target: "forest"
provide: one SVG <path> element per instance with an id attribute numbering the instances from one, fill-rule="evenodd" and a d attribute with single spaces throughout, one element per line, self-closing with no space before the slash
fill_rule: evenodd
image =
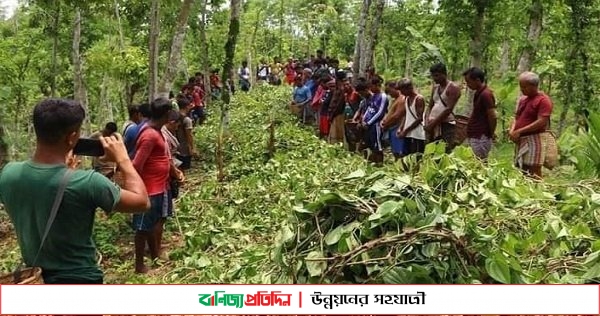
<path id="1" fill-rule="evenodd" d="M 226 83 L 245 60 L 254 74 L 262 61 L 307 59 L 319 49 L 362 77 L 371 67 L 386 80 L 412 78 L 420 92 L 428 97 L 431 85 L 429 66 L 440 61 L 447 65 L 450 79 L 461 83 L 463 70 L 473 66 L 485 69 L 498 106 L 498 137 L 487 164 L 481 163 L 465 145 L 448 154 L 437 144 L 428 145 L 421 161 L 408 157 L 400 164 L 389 159 L 379 168 L 343 148 L 320 141 L 312 127 L 300 124 L 288 110 L 292 87 L 256 84 L 254 75 L 250 93 L 237 92 L 206 100 L 207 121 L 193 130 L 198 156 L 176 202 L 175 217 L 167 222 L 168 260 L 148 274 L 140 275 L 133 272 L 133 242 L 128 215 L 98 216 L 93 235 L 106 283 L 377 283 L 406 284 L 445 283 L 571 283 L 596 283 L 600 278 L 600 124 L 597 87 L 600 83 L 599 0 L 186 0 L 122 1 L 26 0 L 11 14 L 0 8 L 0 151 L 2 162 L 28 159 L 36 143 L 30 115 L 37 101 L 49 97 L 73 98 L 86 108 L 85 135 L 98 131 L 108 122 L 125 123 L 129 106 L 178 92 L 196 72 L 203 73 L 206 85 L 214 69 Z M 550 96 L 554 105 L 551 127 L 559 137 L 560 165 L 546 172 L 543 181 L 530 180 L 512 165 L 514 147 L 507 135 L 519 95 L 518 74 L 534 70 L 541 78 L 541 89 Z M 0 210 L 0 272 L 10 272 L 22 259 L 7 213 Z M 457 113 L 468 115 L 471 98 L 463 97 Z"/>

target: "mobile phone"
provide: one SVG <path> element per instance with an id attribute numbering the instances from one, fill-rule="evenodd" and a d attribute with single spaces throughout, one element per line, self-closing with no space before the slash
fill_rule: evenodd
<path id="1" fill-rule="evenodd" d="M 98 157 L 104 156 L 105 152 L 101 142 L 97 139 L 84 138 L 80 138 L 73 150 L 73 154 L 76 155 Z"/>

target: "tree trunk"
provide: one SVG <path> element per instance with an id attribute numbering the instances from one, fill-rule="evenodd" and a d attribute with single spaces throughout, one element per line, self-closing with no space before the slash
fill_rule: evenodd
<path id="1" fill-rule="evenodd" d="M 84 126 L 86 126 L 89 132 L 91 131 L 90 118 L 90 114 L 88 110 L 87 94 L 84 82 L 83 73 L 83 69 L 80 51 L 81 27 L 81 13 L 79 8 L 77 8 L 75 17 L 72 49 L 74 84 L 74 99 L 79 102 L 86 112 L 85 122 Z"/>
<path id="2" fill-rule="evenodd" d="M 250 37 L 250 43 L 249 45 L 251 49 L 248 53 L 248 67 L 250 68 L 250 72 L 251 76 L 250 75 L 252 87 L 256 84 L 256 76 L 254 75 L 252 59 L 253 56 L 256 56 L 256 46 L 255 41 L 257 32 L 260 25 L 260 20 L 263 9 L 262 11 L 262 8 L 257 10 L 255 23 L 254 26 L 253 31 Z"/>
<path id="3" fill-rule="evenodd" d="M 233 69 L 233 65 L 235 54 L 235 50 L 237 42 L 237 38 L 239 34 L 240 24 L 239 20 L 241 8 L 241 0 L 231 0 L 230 5 L 231 14 L 230 18 L 230 22 L 227 41 L 225 47 L 225 60 L 223 66 L 222 81 L 225 85 L 231 77 L 231 73 Z M 227 89 L 223 89 L 222 99 L 225 104 L 230 104 L 230 91 Z"/>
<path id="4" fill-rule="evenodd" d="M 56 79 L 58 76 L 58 56 L 57 58 L 58 50 L 59 23 L 60 21 L 60 1 L 55 0 L 54 5 L 55 9 L 52 30 L 53 37 L 52 54 L 52 58 L 51 63 L 52 67 L 51 88 L 51 96 L 54 97 L 56 96 Z"/>
<path id="5" fill-rule="evenodd" d="M 284 24 L 284 1 L 286 0 L 280 0 L 280 4 L 279 31 L 279 57 L 282 58 L 283 56 L 283 44 Z"/>
<path id="6" fill-rule="evenodd" d="M 152 0 L 152 3 L 150 15 L 150 23 L 149 46 L 149 86 L 148 97 L 150 103 L 155 99 L 157 93 L 158 73 L 159 44 L 160 27 L 159 14 L 159 0 Z"/>
<path id="7" fill-rule="evenodd" d="M 528 29 L 526 45 L 521 54 L 517 68 L 517 72 L 520 73 L 527 71 L 531 69 L 536 52 L 540 36 L 542 31 L 543 13 L 543 7 L 542 0 L 533 0 L 530 9 L 530 21 Z"/>
<path id="8" fill-rule="evenodd" d="M 474 20 L 471 37 L 470 49 L 471 61 L 471 66 L 480 68 L 482 64 L 483 52 L 483 41 L 482 37 L 484 25 L 486 8 L 486 3 L 481 1 L 475 1 L 476 14 Z"/>
<path id="9" fill-rule="evenodd" d="M 117 21 L 119 37 L 119 46 L 121 57 L 124 61 L 126 55 L 125 48 L 125 44 L 120 15 L 120 9 L 118 4 L 118 0 L 114 0 L 115 13 L 115 17 Z M 132 93 L 131 88 L 130 79 L 129 81 L 129 76 L 125 75 L 125 78 L 122 78 L 123 81 L 122 100 L 124 100 L 125 108 L 123 113 L 127 113 L 126 111 L 132 104 L 132 97 L 130 97 Z M 123 101 L 122 103 L 121 103 L 123 108 Z"/>
<path id="10" fill-rule="evenodd" d="M 211 94 L 210 79 L 209 77 L 210 71 L 209 48 L 206 34 L 207 14 L 207 10 L 208 0 L 201 0 L 200 13 L 200 49 L 201 67 L 204 74 L 204 85 L 205 91 L 204 100 L 205 104 L 209 103 L 211 99 Z"/>
<path id="11" fill-rule="evenodd" d="M 110 101 L 108 94 L 109 90 L 108 86 L 109 82 L 109 77 L 107 73 L 104 73 L 102 82 L 101 87 L 101 94 L 100 98 L 101 100 L 100 104 L 102 104 L 106 111 L 106 117 L 105 117 L 108 122 L 114 122 L 114 116 L 112 104 Z"/>
<path id="12" fill-rule="evenodd" d="M 375 7 L 368 32 L 368 40 L 367 38 L 368 45 L 363 45 L 363 48 L 367 48 L 365 52 L 361 53 L 361 69 L 364 65 L 364 71 L 374 66 L 374 60 L 375 50 L 377 43 L 379 27 L 381 23 L 382 16 L 385 6 L 386 0 L 377 0 Z"/>
<path id="13" fill-rule="evenodd" d="M 158 92 L 159 97 L 163 97 L 168 98 L 169 94 L 178 71 L 181 60 L 181 57 L 190 11 L 193 0 L 184 0 L 179 13 L 177 21 L 177 25 L 174 36 L 172 40 L 171 50 L 170 53 L 166 68 L 159 85 Z"/>
<path id="14" fill-rule="evenodd" d="M 569 123 L 567 120 L 567 116 L 573 102 L 575 102 L 574 93 L 574 85 L 575 75 L 571 73 L 568 73 L 564 87 L 562 91 L 563 101 L 563 105 L 562 110 L 560 114 L 558 130 L 558 134 L 561 135 L 564 129 Z M 568 55 L 565 65 L 565 69 L 574 69 L 576 66 L 577 50 L 579 49 L 573 44 Z"/>
<path id="15" fill-rule="evenodd" d="M 499 70 L 501 76 L 504 76 L 510 69 L 510 41 L 506 38 L 505 38 L 502 43 L 501 54 L 501 62 Z"/>
<path id="16" fill-rule="evenodd" d="M 410 42 L 408 42 L 407 45 L 407 47 L 405 51 L 405 70 L 404 74 L 405 78 L 411 78 L 412 76 L 412 62 L 411 57 L 412 59 L 411 53 L 411 49 Z"/>
<path id="17" fill-rule="evenodd" d="M 364 69 L 362 73 L 361 72 L 360 66 L 362 58 L 361 54 L 363 51 L 362 47 L 363 47 L 365 40 L 364 35 L 367 24 L 369 13 L 369 9 L 371 4 L 371 0 L 363 0 L 358 23 L 358 27 L 355 44 L 354 53 L 352 72 L 355 74 L 354 78 L 357 79 L 364 76 Z"/>
<path id="18" fill-rule="evenodd" d="M 2 123 L 0 123 L 0 167 L 1 169 L 8 160 L 8 148 L 7 144 L 4 139 L 5 139 L 5 136 L 4 127 Z"/>
<path id="19" fill-rule="evenodd" d="M 224 84 L 222 95 L 223 103 L 221 109 L 221 127 L 218 139 L 217 148 L 217 164 L 218 172 L 217 177 L 218 181 L 224 181 L 223 145 L 223 140 L 228 131 L 229 114 L 228 109 L 231 97 L 230 95 L 231 91 L 226 86 L 232 72 L 236 46 L 240 27 L 240 22 L 239 20 L 241 8 L 241 0 L 231 0 L 230 5 L 230 21 L 227 41 L 225 47 L 225 59 L 223 67 L 222 79 Z"/>

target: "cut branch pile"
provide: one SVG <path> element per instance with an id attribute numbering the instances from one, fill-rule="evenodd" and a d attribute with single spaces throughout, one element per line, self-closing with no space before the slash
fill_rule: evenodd
<path id="1" fill-rule="evenodd" d="M 441 283 L 593 283 L 600 277 L 598 214 L 600 195 L 577 187 L 553 187 L 525 179 L 517 170 L 492 165 L 487 168 L 473 158 L 469 149 L 460 147 L 451 155 L 445 155 L 443 145 L 431 145 L 417 167 L 415 159 L 406 158 L 403 165 L 414 174 L 409 175 L 399 170 L 376 172 L 372 174 L 359 170 L 342 180 L 334 190 L 326 190 L 315 200 L 296 207 L 293 215 L 277 237 L 276 260 L 287 272 L 291 281 L 298 283 L 383 283 L 406 284 Z"/>

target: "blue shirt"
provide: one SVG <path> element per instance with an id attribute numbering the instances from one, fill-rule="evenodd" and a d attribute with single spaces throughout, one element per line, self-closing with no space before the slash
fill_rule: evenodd
<path id="1" fill-rule="evenodd" d="M 143 119 L 140 123 L 140 124 L 135 125 L 128 128 L 124 136 L 124 142 L 129 155 L 132 160 L 135 154 L 135 147 L 137 138 L 141 129 L 148 121 L 147 119 Z"/>
<path id="2" fill-rule="evenodd" d="M 305 85 L 301 87 L 296 87 L 293 93 L 293 99 L 295 103 L 300 104 L 306 103 L 312 99 L 312 93 L 310 87 L 306 85 Z"/>
<path id="3" fill-rule="evenodd" d="M 306 82 L 305 86 L 308 87 L 311 92 L 311 95 L 315 94 L 318 87 L 318 86 L 314 80 L 310 79 Z"/>
<path id="4" fill-rule="evenodd" d="M 389 101 L 387 95 L 384 93 L 380 93 L 374 95 L 366 101 L 366 108 L 364 116 L 363 121 L 366 125 L 370 126 L 374 124 L 378 124 L 383 118 L 387 110 L 388 105 Z"/>

